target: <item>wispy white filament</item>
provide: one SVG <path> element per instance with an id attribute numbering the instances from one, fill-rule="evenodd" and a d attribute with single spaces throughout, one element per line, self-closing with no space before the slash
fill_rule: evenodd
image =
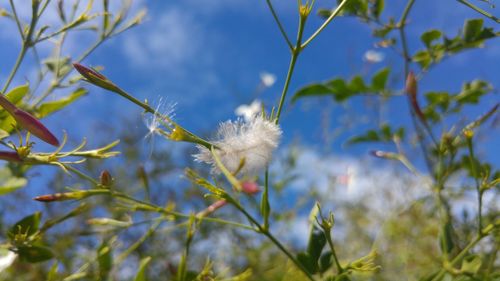
<path id="1" fill-rule="evenodd" d="M 215 150 L 223 165 L 230 171 L 233 172 L 237 170 L 243 158 L 245 163 L 241 171 L 245 175 L 255 175 L 265 167 L 270 162 L 273 151 L 277 148 L 282 132 L 278 125 L 271 121 L 267 120 L 260 116 L 251 120 L 246 122 L 242 120 L 232 121 L 227 121 L 220 124 L 217 133 L 217 139 L 211 142 L 219 148 Z M 207 148 L 198 145 L 199 153 L 194 155 L 197 161 L 204 162 L 212 165 L 212 172 L 219 172 L 212 154 Z"/>

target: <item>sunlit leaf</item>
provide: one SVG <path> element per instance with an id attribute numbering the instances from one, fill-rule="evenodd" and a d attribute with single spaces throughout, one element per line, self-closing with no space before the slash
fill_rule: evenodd
<path id="1" fill-rule="evenodd" d="M 78 88 L 77 90 L 70 94 L 70 95 L 58 100 L 42 103 L 37 110 L 37 114 L 39 118 L 42 118 L 54 112 L 62 109 L 75 101 L 82 96 L 86 94 L 87 94 L 87 90 L 83 88 Z"/>
<path id="2" fill-rule="evenodd" d="M 34 263 L 41 262 L 52 259 L 54 256 L 53 252 L 48 248 L 44 246 L 41 246 L 34 245 L 30 246 L 21 246 L 17 249 L 21 260 L 26 261 L 30 263 Z"/>

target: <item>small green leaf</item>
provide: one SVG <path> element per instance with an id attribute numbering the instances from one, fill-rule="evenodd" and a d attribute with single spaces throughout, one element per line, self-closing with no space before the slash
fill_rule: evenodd
<path id="1" fill-rule="evenodd" d="M 373 5 L 373 13 L 377 19 L 378 18 L 379 18 L 382 13 L 384 9 L 384 4 L 385 6 L 384 0 L 375 0 L 375 3 Z"/>
<path id="2" fill-rule="evenodd" d="M 151 261 L 151 257 L 146 257 L 140 260 L 139 268 L 134 279 L 134 281 L 146 281 L 146 268 L 150 261 Z"/>
<path id="3" fill-rule="evenodd" d="M 326 244 L 326 237 L 323 231 L 314 223 L 311 231 L 309 237 L 309 241 L 307 247 L 307 253 L 310 259 L 310 261 L 313 265 L 314 272 L 317 272 L 318 268 L 318 261 L 321 255 L 323 249 Z"/>
<path id="4" fill-rule="evenodd" d="M 377 131 L 373 130 L 369 130 L 363 135 L 353 137 L 346 143 L 351 144 L 355 144 L 365 142 L 374 142 L 381 141 L 381 139 Z"/>
<path id="5" fill-rule="evenodd" d="M 464 84 L 460 93 L 453 98 L 460 104 L 478 104 L 480 97 L 488 93 L 493 90 L 492 86 L 488 82 L 481 80 L 474 80 Z"/>
<path id="6" fill-rule="evenodd" d="M 430 65 L 432 61 L 432 57 L 431 56 L 427 50 L 421 50 L 423 51 L 419 51 L 413 56 L 412 60 L 417 63 L 423 68 L 425 69 L 426 68 Z"/>
<path id="7" fill-rule="evenodd" d="M 466 42 L 471 42 L 478 38 L 480 35 L 482 30 L 483 24 L 483 19 L 469 19 L 471 20 L 467 20 L 464 24 L 463 33 L 465 43 Z"/>
<path id="8" fill-rule="evenodd" d="M 472 274 L 476 274 L 479 270 L 482 264 L 482 260 L 480 256 L 474 255 L 473 255 L 466 257 L 462 262 L 461 271 L 464 273 Z"/>
<path id="9" fill-rule="evenodd" d="M 312 84 L 299 89 L 299 91 L 295 93 L 291 100 L 293 104 L 297 99 L 310 96 L 320 96 L 331 95 L 332 93 L 332 89 L 323 84 Z"/>
<path id="10" fill-rule="evenodd" d="M 13 89 L 6 94 L 6 98 L 11 102 L 14 104 L 18 104 L 29 91 L 29 85 L 27 82 L 26 84 L 19 86 Z"/>
<path id="11" fill-rule="evenodd" d="M 111 248 L 108 243 L 110 241 L 106 240 L 102 242 L 102 243 L 98 249 L 97 256 L 99 267 L 99 274 L 100 280 L 107 280 L 109 273 L 111 270 L 113 264 Z"/>
<path id="12" fill-rule="evenodd" d="M 331 251 L 328 251 L 321 255 L 319 262 L 319 271 L 322 273 L 326 272 L 331 266 L 333 263 L 333 256 Z"/>
<path id="13" fill-rule="evenodd" d="M 27 185 L 27 180 L 24 178 L 14 177 L 10 177 L 4 182 L 0 184 L 0 196 L 7 194 L 23 187 Z"/>
<path id="14" fill-rule="evenodd" d="M 454 230 L 452 225 L 451 222 L 447 222 L 444 226 L 442 226 L 439 237 L 440 237 L 440 247 L 442 251 L 449 254 L 455 248 L 455 244 L 453 240 L 453 234 Z"/>
<path id="15" fill-rule="evenodd" d="M 47 277 L 46 281 L 55 281 L 59 280 L 57 272 L 58 270 L 58 265 L 57 261 L 55 262 L 54 262 L 49 271 L 47 275 Z"/>
<path id="16" fill-rule="evenodd" d="M 299 262 L 309 273 L 313 274 L 318 270 L 315 270 L 315 265 L 314 263 L 306 252 L 299 252 L 297 255 L 297 259 Z"/>
<path id="17" fill-rule="evenodd" d="M 372 87 L 373 91 L 380 91 L 385 90 L 388 79 L 390 71 L 390 69 L 388 68 L 383 68 L 383 69 L 377 72 L 372 78 Z"/>
<path id="18" fill-rule="evenodd" d="M 6 131 L 1 129 L 0 130 L 0 140 L 1 140 L 11 135 Z"/>
<path id="19" fill-rule="evenodd" d="M 434 29 L 427 31 L 421 35 L 421 40 L 425 45 L 428 48 L 430 48 L 432 44 L 432 42 L 439 39 L 442 35 L 441 31 Z"/>
<path id="20" fill-rule="evenodd" d="M 10 239 L 14 238 L 16 234 L 22 234 L 27 236 L 28 237 L 36 233 L 39 227 L 41 216 L 41 212 L 37 212 L 33 214 L 25 217 L 14 224 L 10 229 L 8 235 Z"/>
<path id="21" fill-rule="evenodd" d="M 54 256 L 53 252 L 48 248 L 43 246 L 31 245 L 33 246 L 21 246 L 17 248 L 20 259 L 27 262 L 32 263 L 42 262 L 53 258 Z"/>
<path id="22" fill-rule="evenodd" d="M 54 112 L 62 109 L 75 101 L 82 96 L 86 94 L 87 94 L 87 90 L 83 88 L 78 88 L 77 90 L 70 94 L 70 95 L 58 100 L 54 101 L 47 102 L 40 105 L 37 110 L 37 114 L 39 118 L 42 118 Z"/>

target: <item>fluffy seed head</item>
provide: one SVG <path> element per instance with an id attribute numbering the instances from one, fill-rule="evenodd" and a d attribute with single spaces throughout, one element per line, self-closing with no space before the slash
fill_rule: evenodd
<path id="1" fill-rule="evenodd" d="M 247 122 L 240 119 L 236 121 L 227 121 L 220 124 L 217 133 L 217 139 L 211 142 L 219 149 L 215 150 L 223 165 L 231 172 L 236 171 L 239 167 L 242 160 L 244 160 L 244 165 L 240 172 L 246 175 L 254 175 L 264 168 L 271 160 L 272 154 L 278 145 L 282 132 L 278 125 L 271 121 L 267 120 L 260 116 L 258 116 Z M 211 164 L 213 172 L 219 172 L 212 154 L 207 148 L 199 145 L 199 153 L 194 155 L 195 159 L 200 162 Z"/>

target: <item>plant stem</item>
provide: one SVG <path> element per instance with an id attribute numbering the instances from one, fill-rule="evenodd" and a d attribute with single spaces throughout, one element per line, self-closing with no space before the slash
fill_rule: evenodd
<path id="1" fill-rule="evenodd" d="M 247 219 L 257 227 L 259 232 L 261 233 L 273 242 L 291 261 L 306 275 L 309 280 L 314 281 L 314 278 L 307 270 L 275 237 L 271 234 L 269 230 L 264 228 L 263 226 L 259 224 L 255 218 L 251 215 L 240 205 L 234 200 L 229 200 L 228 202 L 232 203 Z"/>
<path id="2" fill-rule="evenodd" d="M 491 14 L 484 10 L 480 8 L 465 0 L 457 0 L 458 2 L 463 4 L 476 11 L 486 17 L 498 23 L 500 23 L 500 19 Z"/>
<path id="3" fill-rule="evenodd" d="M 321 33 L 326 27 L 340 12 L 345 5 L 349 0 L 343 0 L 337 7 L 330 15 L 326 21 L 307 39 L 301 46 L 302 49 L 306 47 L 309 43 Z"/>
<path id="4" fill-rule="evenodd" d="M 284 38 L 290 50 L 293 50 L 293 46 L 284 29 L 274 9 L 270 0 L 266 0 L 266 2 L 270 10 L 275 21 L 278 26 L 280 31 Z"/>
<path id="5" fill-rule="evenodd" d="M 483 234 L 476 236 L 459 254 L 449 262 L 445 263 L 447 267 L 451 267 L 453 266 L 463 258 L 469 251 L 472 248 L 486 236 L 487 235 L 483 233 Z M 437 281 L 441 280 L 446 272 L 446 268 L 444 266 L 439 272 L 431 281 Z"/>
<path id="6" fill-rule="evenodd" d="M 284 85 L 278 106 L 275 123 L 278 124 L 283 106 L 285 101 L 286 95 L 288 91 L 289 86 L 295 67 L 296 62 L 299 55 L 302 49 L 301 44 L 304 28 L 305 22 L 307 18 L 300 16 L 298 29 L 296 46 L 292 49 L 292 53 L 288 70 Z"/>
<path id="7" fill-rule="evenodd" d="M 466 136 L 466 140 L 468 148 L 469 154 L 469 158 L 472 174 L 474 178 L 478 199 L 478 213 L 477 217 L 478 221 L 478 235 L 481 235 L 482 230 L 483 226 L 482 213 L 482 197 L 483 193 L 479 182 L 478 176 L 474 159 L 474 152 L 473 148 L 472 139 Z"/>
<path id="8" fill-rule="evenodd" d="M 339 275 L 343 273 L 344 271 L 344 270 L 340 264 L 339 260 L 336 253 L 331 235 L 330 231 L 324 231 L 325 235 L 331 251 L 332 253 L 333 258 L 337 268 L 338 274 Z"/>

